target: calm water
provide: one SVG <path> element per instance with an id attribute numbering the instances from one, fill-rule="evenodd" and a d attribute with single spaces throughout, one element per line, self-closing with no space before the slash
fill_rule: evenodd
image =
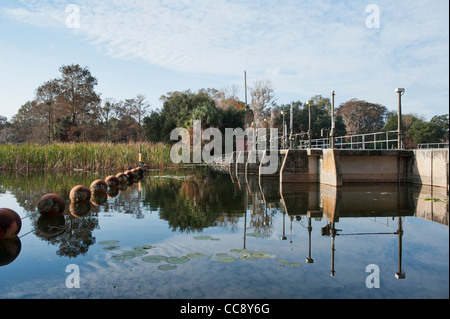
<path id="1" fill-rule="evenodd" d="M 229 299 L 360 298 L 449 298 L 449 250 L 448 197 L 445 191 L 417 186 L 380 185 L 350 186 L 335 188 L 316 185 L 283 185 L 281 189 L 278 183 L 265 180 L 260 183 L 258 179 L 185 170 L 176 172 L 152 172 L 143 179 L 105 198 L 94 198 L 95 202 L 83 207 L 69 207 L 68 195 L 72 187 L 79 184 L 89 185 L 93 180 L 107 176 L 78 173 L 64 175 L 48 174 L 16 175 L 0 174 L 0 207 L 11 208 L 21 215 L 23 223 L 18 241 L 0 241 L 0 298 L 104 298 Z M 66 215 L 55 219 L 45 219 L 35 211 L 39 198 L 49 192 L 60 193 L 67 201 Z M 379 283 L 379 288 L 367 288 Z"/>

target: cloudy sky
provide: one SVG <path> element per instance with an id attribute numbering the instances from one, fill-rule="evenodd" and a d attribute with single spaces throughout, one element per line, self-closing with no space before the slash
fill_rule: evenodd
<path id="1" fill-rule="evenodd" d="M 385 105 L 391 110 L 397 110 L 397 96 L 393 89 L 400 87 L 407 88 L 403 100 L 403 113 L 415 113 L 429 119 L 433 116 L 448 113 L 449 99 L 449 4 L 448 0 L 407 1 L 259 0 L 111 0 L 107 1 L 87 0 L 2 0 L 0 4 L 0 114 L 10 119 L 25 102 L 33 98 L 35 89 L 44 82 L 59 76 L 59 66 L 75 63 L 89 67 L 92 74 L 98 78 L 97 90 L 103 98 L 124 99 L 144 94 L 154 109 L 161 108 L 160 96 L 171 91 L 213 87 L 219 89 L 239 86 L 238 96 L 244 101 L 244 70 L 250 87 L 256 80 L 267 79 L 272 80 L 278 105 L 298 100 L 304 101 L 318 94 L 329 98 L 331 90 L 336 90 L 336 104 L 355 98 Z"/>

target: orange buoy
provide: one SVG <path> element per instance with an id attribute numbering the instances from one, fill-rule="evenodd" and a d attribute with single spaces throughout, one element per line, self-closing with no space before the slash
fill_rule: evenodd
<path id="1" fill-rule="evenodd" d="M 106 183 L 109 188 L 117 188 L 119 185 L 119 180 L 117 176 L 111 175 L 112 176 L 108 176 L 105 180 Z"/>
<path id="2" fill-rule="evenodd" d="M 63 214 L 63 213 L 65 209 L 65 202 L 63 198 L 59 195 L 54 193 L 44 195 L 39 201 L 38 204 L 38 210 L 42 215 L 49 216 L 54 216 L 58 215 Z"/>
<path id="3" fill-rule="evenodd" d="M 90 189 L 92 193 L 101 194 L 106 194 L 106 192 L 108 187 L 105 181 L 100 179 L 98 179 L 91 183 L 90 188 Z"/>
<path id="4" fill-rule="evenodd" d="M 127 170 L 123 173 L 127 175 L 129 181 L 132 181 L 134 177 L 134 175 L 132 171 L 131 170 Z"/>
<path id="5" fill-rule="evenodd" d="M 4 208 L 0 208 L 0 239 L 8 239 L 15 238 L 20 231 L 22 226 L 21 218 L 16 212 L 10 209 Z"/>
<path id="6" fill-rule="evenodd" d="M 90 200 L 91 194 L 91 193 L 90 189 L 85 186 L 81 185 L 76 185 L 71 191 L 69 195 L 71 201 L 74 202 L 81 202 Z"/>
<path id="7" fill-rule="evenodd" d="M 142 167 L 138 167 L 134 169 L 138 172 L 138 173 L 140 177 L 143 177 L 144 175 L 144 169 Z"/>
<path id="8" fill-rule="evenodd" d="M 119 173 L 115 176 L 118 178 L 120 184 L 126 184 L 128 181 L 128 177 L 125 173 L 121 172 L 123 173 Z"/>

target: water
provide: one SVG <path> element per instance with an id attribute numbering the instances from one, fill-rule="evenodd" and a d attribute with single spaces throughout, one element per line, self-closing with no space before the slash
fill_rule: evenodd
<path id="1" fill-rule="evenodd" d="M 141 180 L 106 198 L 98 198 L 87 207 L 69 207 L 68 195 L 72 187 L 79 184 L 89 185 L 94 180 L 105 176 L 87 173 L 14 175 L 0 174 L 0 206 L 15 210 L 24 221 L 18 240 L 0 243 L 0 299 L 93 298 L 238 299 L 364 299 L 449 298 L 449 252 L 448 197 L 445 191 L 410 185 L 358 185 L 336 188 L 312 184 L 279 185 L 276 181 L 265 180 L 260 183 L 257 177 L 234 176 L 187 169 L 174 172 L 152 171 Z M 35 211 L 39 198 L 49 192 L 60 193 L 67 201 L 66 214 L 58 219 L 45 219 Z M 152 256 L 177 257 L 152 263 Z"/>

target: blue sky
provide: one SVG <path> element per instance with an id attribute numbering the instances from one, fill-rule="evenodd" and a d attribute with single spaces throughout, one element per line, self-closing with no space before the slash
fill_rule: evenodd
<path id="1" fill-rule="evenodd" d="M 0 114 L 10 119 L 26 101 L 33 99 L 35 89 L 44 82 L 59 76 L 59 66 L 75 63 L 88 67 L 100 83 L 96 88 L 103 98 L 121 100 L 144 94 L 154 109 L 161 108 L 160 96 L 170 91 L 206 88 L 229 89 L 234 85 L 239 88 L 238 95 L 244 101 L 244 70 L 250 87 L 256 80 L 267 79 L 272 80 L 278 105 L 298 100 L 304 101 L 318 94 L 329 98 L 331 90 L 336 90 L 336 105 L 355 98 L 385 105 L 390 110 L 397 110 L 396 86 L 407 88 L 403 100 L 403 113 L 415 113 L 429 119 L 435 115 L 447 114 L 449 105 L 449 4 L 447 0 L 405 1 L 260 0 L 119 0 L 102 1 L 86 0 L 1 0 L 0 5 Z M 379 11 L 379 15 L 373 10 L 366 10 L 372 3 Z M 379 28 L 369 28 L 375 21 L 379 21 Z M 73 25 L 74 18 L 79 17 L 79 25 Z M 74 4 L 80 13 L 71 9 Z"/>

